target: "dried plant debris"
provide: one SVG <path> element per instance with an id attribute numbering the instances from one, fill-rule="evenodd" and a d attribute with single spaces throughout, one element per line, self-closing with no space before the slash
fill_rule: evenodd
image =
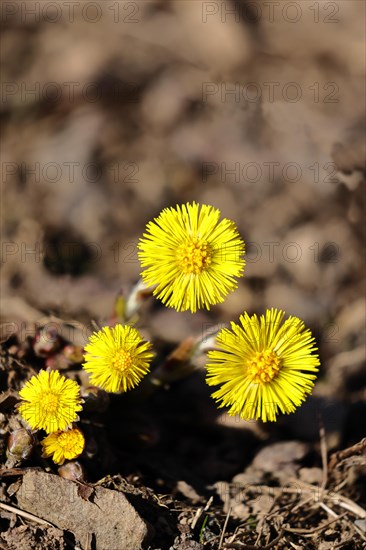
<path id="1" fill-rule="evenodd" d="M 44 353 L 39 353 L 40 334 L 45 334 L 43 326 L 25 344 L 16 333 L 2 345 L 1 360 L 0 428 L 2 433 L 1 501 L 2 529 L 1 541 L 10 548 L 18 546 L 61 548 L 175 549 L 282 548 L 363 548 L 366 542 L 365 525 L 365 439 L 344 448 L 328 452 L 326 431 L 319 419 L 318 439 L 314 441 L 295 439 L 283 440 L 263 422 L 254 431 L 252 423 L 242 419 L 217 422 L 218 414 L 198 415 L 198 406 L 203 400 L 206 408 L 213 405 L 202 374 L 202 355 L 213 348 L 215 338 L 201 340 L 192 335 L 173 346 L 161 342 L 151 363 L 151 372 L 146 375 L 136 390 L 114 394 L 88 384 L 77 349 L 65 338 Z M 67 414 L 80 415 L 67 429 L 48 433 L 25 421 L 21 406 L 53 388 L 52 383 L 57 385 L 52 395 L 67 397 L 69 387 L 79 390 L 71 396 Z M 61 354 L 68 358 L 61 375 L 59 368 L 51 368 L 50 359 Z M 30 410 L 30 422 L 44 422 L 41 406 Z M 186 397 L 190 393 L 200 396 L 191 402 L 192 410 L 186 408 Z M 134 309 L 135 319 L 142 310 L 137 305 Z M 38 377 L 46 375 L 47 380 L 38 385 Z M 126 307 L 120 307 L 118 315 L 126 315 Z M 48 397 L 42 400 L 42 406 L 50 406 Z"/>

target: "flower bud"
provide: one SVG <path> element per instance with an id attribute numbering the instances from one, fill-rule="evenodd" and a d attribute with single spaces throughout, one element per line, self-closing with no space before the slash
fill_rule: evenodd
<path id="1" fill-rule="evenodd" d="M 125 316 L 127 320 L 131 319 L 134 315 L 139 314 L 141 309 L 143 305 L 152 295 L 153 291 L 140 279 L 136 285 L 132 289 L 128 297 L 127 302 L 125 308 Z"/>
<path id="2" fill-rule="evenodd" d="M 16 464 L 28 459 L 32 453 L 35 443 L 35 438 L 26 428 L 21 428 L 11 433 L 8 439 L 7 447 L 8 467 L 12 467 Z M 10 462 L 13 466 L 9 466 Z"/>
<path id="3" fill-rule="evenodd" d="M 40 357 L 47 357 L 51 355 L 60 349 L 61 343 L 61 339 L 59 334 L 55 326 L 45 326 L 36 332 L 33 344 L 33 349 L 35 354 Z"/>
<path id="4" fill-rule="evenodd" d="M 62 353 L 67 360 L 68 360 L 70 364 L 81 364 L 84 360 L 84 351 L 82 346 L 78 346 L 70 344 L 68 345 L 67 345 L 63 348 Z"/>
<path id="5" fill-rule="evenodd" d="M 115 300 L 112 320 L 123 323 L 126 321 L 126 300 L 121 291 L 117 296 Z"/>
<path id="6" fill-rule="evenodd" d="M 71 461 L 64 464 L 58 468 L 59 476 L 72 481 L 85 481 L 85 471 L 82 465 L 77 461 Z"/>

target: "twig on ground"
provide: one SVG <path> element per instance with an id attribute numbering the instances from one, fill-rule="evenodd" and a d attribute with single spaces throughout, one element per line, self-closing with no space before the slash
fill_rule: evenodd
<path id="1" fill-rule="evenodd" d="M 341 495 L 338 495 L 339 500 L 340 501 L 336 503 L 343 508 L 350 511 L 361 519 L 365 519 L 366 517 L 366 511 L 362 508 L 356 503 L 350 499 Z"/>
<path id="2" fill-rule="evenodd" d="M 321 487 L 320 500 L 322 500 L 325 488 L 327 484 L 328 478 L 328 473 L 327 450 L 327 446 L 325 429 L 322 421 L 320 418 L 320 445 L 322 464 L 322 480 Z"/>
<path id="3" fill-rule="evenodd" d="M 224 547 L 225 549 L 234 548 L 232 549 L 243 550 L 268 550 L 273 547 L 279 542 L 283 535 L 284 530 L 282 528 L 281 530 L 277 537 L 274 539 L 268 544 L 264 546 L 256 545 L 249 545 L 241 543 L 226 543 Z"/>
<path id="4" fill-rule="evenodd" d="M 337 514 L 323 502 L 321 502 L 320 501 L 319 506 L 323 509 L 331 516 L 338 519 L 339 518 L 338 514 Z"/>
<path id="5" fill-rule="evenodd" d="M 0 468 L 0 476 L 4 477 L 21 476 L 22 476 L 31 471 L 41 471 L 41 468 L 37 467 L 21 468 L 14 467 L 16 468 Z"/>
<path id="6" fill-rule="evenodd" d="M 4 508 L 3 509 L 16 514 L 25 518 L 36 522 L 42 525 L 46 525 L 51 527 L 55 527 L 53 524 L 36 516 L 32 514 L 19 509 L 1 502 L 0 503 L 0 508 Z"/>
<path id="7" fill-rule="evenodd" d="M 210 497 L 207 502 L 204 508 L 205 513 L 207 511 L 208 511 L 213 501 L 213 496 L 210 496 Z"/>
<path id="8" fill-rule="evenodd" d="M 329 499 L 345 509 L 351 511 L 355 515 L 362 519 L 366 519 L 366 511 L 361 507 L 349 498 L 330 490 L 324 490 L 324 498 Z M 313 491 L 317 489 L 315 486 L 299 480 L 295 480 L 299 485 L 303 487 L 305 491 Z"/>
<path id="9" fill-rule="evenodd" d="M 311 536 L 319 531 L 320 531 L 339 520 L 348 514 L 346 512 L 341 515 L 335 518 L 324 523 L 323 524 L 312 529 L 305 529 L 297 528 L 283 527 L 283 530 L 290 533 L 297 534 L 304 536 Z"/>
<path id="10" fill-rule="evenodd" d="M 313 496 L 311 496 L 307 498 L 303 500 L 302 500 L 296 505 L 295 505 L 291 510 L 292 513 L 296 511 L 297 509 L 302 507 L 302 506 L 306 504 L 312 500 L 313 500 Z"/>
<path id="11" fill-rule="evenodd" d="M 363 438 L 361 441 L 343 450 L 336 452 L 331 455 L 328 468 L 331 470 L 341 462 L 345 459 L 362 452 L 366 449 L 366 438 Z"/>
<path id="12" fill-rule="evenodd" d="M 229 519 L 231 511 L 231 507 L 229 507 L 225 520 L 225 522 L 222 531 L 219 543 L 218 550 L 220 550 L 222 547 L 224 537 L 227 526 Z"/>
<path id="13" fill-rule="evenodd" d="M 202 514 L 204 508 L 200 507 L 198 508 L 197 509 L 191 525 L 191 529 L 193 530 L 195 528 L 198 521 Z"/>

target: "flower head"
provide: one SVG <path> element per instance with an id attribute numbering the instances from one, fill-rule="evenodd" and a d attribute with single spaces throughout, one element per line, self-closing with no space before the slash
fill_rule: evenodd
<path id="1" fill-rule="evenodd" d="M 118 324 L 112 328 L 108 326 L 90 336 L 90 343 L 85 346 L 85 362 L 83 366 L 90 375 L 91 384 L 100 387 L 108 392 L 124 392 L 135 387 L 149 370 L 149 364 L 153 356 L 151 343 L 143 341 L 138 330 L 127 325 Z"/>
<path id="2" fill-rule="evenodd" d="M 281 325 L 285 313 L 272 308 L 258 319 L 256 315 L 250 316 L 245 312 L 240 318 L 241 326 L 231 322 L 231 329 L 223 329 L 217 336 L 218 349 L 208 352 L 209 362 L 207 366 L 207 384 L 212 385 L 222 384 L 221 388 L 211 396 L 221 402 L 220 407 L 229 406 L 228 415 L 238 415 L 247 420 L 260 418 L 264 421 L 276 421 L 277 412 L 290 413 L 305 400 L 306 395 L 311 393 L 319 363 L 318 355 L 313 353 L 316 349 L 312 335 L 300 319 L 291 316 Z"/>
<path id="3" fill-rule="evenodd" d="M 57 370 L 48 372 L 42 369 L 38 374 L 33 376 L 18 393 L 23 401 L 19 406 L 19 411 L 24 420 L 28 422 L 32 429 L 43 429 L 48 433 L 64 429 L 70 424 L 78 419 L 77 412 L 82 409 L 79 385 L 74 381 L 63 376 Z"/>
<path id="4" fill-rule="evenodd" d="M 146 232 L 139 243 L 139 259 L 144 270 L 141 274 L 144 283 L 148 285 L 157 285 L 153 292 L 166 306 L 174 308 L 179 311 L 189 310 L 193 312 L 204 307 L 210 310 L 210 305 L 222 302 L 228 293 L 234 290 L 237 286 L 236 278 L 243 274 L 245 262 L 243 258 L 245 246 L 234 223 L 226 218 L 219 221 L 220 211 L 211 206 L 194 203 L 164 209 L 154 221 L 148 223 Z"/>
<path id="5" fill-rule="evenodd" d="M 74 428 L 69 430 L 56 432 L 50 434 L 41 442 L 43 449 L 42 456 L 46 458 L 52 456 L 53 461 L 57 464 L 62 465 L 65 460 L 71 460 L 79 456 L 83 452 L 85 445 L 85 441 L 83 433 L 78 428 Z"/>

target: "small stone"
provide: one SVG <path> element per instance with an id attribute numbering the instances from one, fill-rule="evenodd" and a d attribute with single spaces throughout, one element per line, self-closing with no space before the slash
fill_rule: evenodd
<path id="1" fill-rule="evenodd" d="M 93 502 L 84 499 L 78 495 L 78 484 L 51 474 L 35 471 L 31 471 L 24 475 L 22 484 L 17 494 L 18 506 L 22 509 L 50 522 L 60 529 L 72 532 L 83 548 L 87 540 L 92 540 L 96 548 L 105 549 L 120 548 L 126 550 L 139 550 L 150 537 L 150 526 L 144 521 L 122 493 L 101 487 L 96 487 L 94 491 Z"/>

